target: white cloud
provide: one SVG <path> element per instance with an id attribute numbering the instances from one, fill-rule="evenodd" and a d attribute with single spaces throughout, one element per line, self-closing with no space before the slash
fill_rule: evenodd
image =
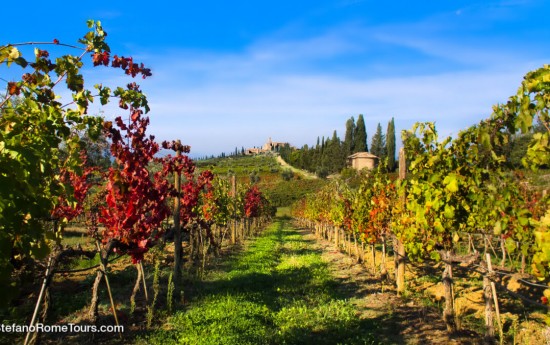
<path id="1" fill-rule="evenodd" d="M 430 23 L 422 23 L 417 25 L 370 28 L 347 25 L 303 40 L 268 37 L 256 42 L 240 52 L 220 53 L 205 51 L 171 51 L 158 56 L 143 56 L 153 70 L 153 77 L 143 83 L 143 89 L 148 95 L 152 110 L 150 130 L 161 140 L 178 138 L 192 146 L 192 153 L 201 155 L 232 151 L 236 147 L 260 146 L 270 135 L 275 140 L 288 141 L 297 146 L 314 143 L 318 135 L 330 136 L 335 128 L 342 138 L 345 122 L 349 117 L 364 114 L 370 137 L 379 121 L 384 127 L 391 117 L 395 117 L 397 130 L 410 128 L 415 121 L 435 121 L 442 136 L 452 134 L 490 115 L 492 104 L 504 101 L 515 92 L 526 72 L 543 64 L 539 59 L 456 40 L 449 42 L 434 35 L 430 36 L 424 30 Z M 392 75 L 385 77 L 370 72 L 374 63 L 392 68 L 391 62 L 377 61 L 373 63 L 368 52 L 392 47 L 400 46 L 421 52 L 444 64 L 449 64 L 447 68 L 415 70 L 401 76 Z M 335 65 L 333 60 L 329 65 L 326 61 L 340 58 L 345 61 Z M 415 67 L 411 64 L 396 67 L 403 69 Z"/>
<path id="2" fill-rule="evenodd" d="M 176 137 L 180 135 L 200 152 L 228 150 L 232 147 L 259 145 L 269 136 L 290 141 L 296 145 L 311 144 L 318 135 L 330 135 L 333 129 L 337 129 L 342 137 L 345 119 L 364 113 L 369 132 L 373 131 L 378 121 L 384 125 L 393 116 L 399 129 L 409 128 L 415 121 L 435 121 L 442 134 L 454 133 L 490 115 L 492 104 L 503 102 L 514 93 L 525 71 L 536 66 L 521 66 L 525 68 L 498 69 L 479 72 L 459 72 L 427 76 L 364 80 L 345 79 L 333 76 L 274 76 L 270 79 L 246 83 L 238 86 L 221 84 L 203 86 L 197 89 L 157 90 L 150 97 L 153 114 L 152 120 L 154 131 L 161 136 Z"/>

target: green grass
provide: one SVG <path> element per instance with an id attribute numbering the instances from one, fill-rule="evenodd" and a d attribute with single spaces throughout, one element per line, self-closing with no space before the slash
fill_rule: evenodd
<path id="1" fill-rule="evenodd" d="M 217 270 L 212 272 L 201 282 L 197 283 L 196 292 L 185 309 L 174 314 L 161 329 L 140 342 L 150 344 L 370 344 L 375 343 L 377 326 L 374 322 L 358 319 L 355 307 L 338 293 L 338 284 L 331 275 L 327 265 L 317 251 L 311 249 L 311 244 L 303 239 L 295 230 L 287 227 L 285 221 L 280 220 L 267 229 L 264 235 L 251 244 L 246 251 L 231 257 Z"/>
<path id="2" fill-rule="evenodd" d="M 62 245 L 71 247 L 75 247 L 78 245 L 85 247 L 90 247 L 94 248 L 95 244 L 88 234 L 86 228 L 77 226 L 72 226 L 66 228 L 63 233 L 63 236 L 61 241 Z"/>
<path id="3" fill-rule="evenodd" d="M 287 220 L 291 219 L 291 212 L 290 207 L 279 207 L 277 208 L 276 217 L 283 218 Z"/>

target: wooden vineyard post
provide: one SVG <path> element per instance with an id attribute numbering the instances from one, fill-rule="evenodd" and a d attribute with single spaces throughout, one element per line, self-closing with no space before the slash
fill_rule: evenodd
<path id="1" fill-rule="evenodd" d="M 454 305 L 454 299 L 452 287 L 453 286 L 452 269 L 452 255 L 450 250 L 445 250 L 443 259 L 445 267 L 442 277 L 443 287 L 444 285 L 445 308 L 443 312 L 443 317 L 447 327 L 447 331 L 451 333 L 455 333 L 457 329 L 455 320 Z"/>
<path id="2" fill-rule="evenodd" d="M 357 238 L 355 231 L 353 235 L 354 245 L 354 249 L 357 260 L 358 263 L 363 261 L 363 259 L 360 254 Z"/>
<path id="3" fill-rule="evenodd" d="M 500 317 L 500 313 L 499 309 L 498 300 L 495 283 L 491 280 L 490 283 L 492 294 L 495 310 L 499 332 L 500 342 L 502 345 L 503 341 L 503 330 L 501 321 Z M 487 252 L 486 257 L 487 267 L 488 271 L 487 275 L 489 275 L 493 272 L 492 268 L 491 257 Z M 494 330 L 493 333 L 494 335 Z"/>
<path id="4" fill-rule="evenodd" d="M 398 296 L 401 296 L 405 290 L 405 248 L 403 243 L 400 239 L 396 238 L 397 243 L 396 244 L 397 253 L 393 254 L 397 256 L 396 280 L 397 288 L 397 292 Z M 399 150 L 399 179 L 403 181 L 406 177 L 406 163 L 404 147 Z M 406 201 L 404 194 L 401 202 L 405 203 Z"/>
<path id="5" fill-rule="evenodd" d="M 371 247 L 372 255 L 373 275 L 377 274 L 376 273 L 376 259 L 375 244 L 373 243 L 372 242 Z"/>
<path id="6" fill-rule="evenodd" d="M 503 236 L 501 236 L 500 241 L 502 255 L 501 262 L 501 267 L 505 267 L 506 260 L 506 256 L 507 250 L 506 251 L 505 241 Z"/>
<path id="7" fill-rule="evenodd" d="M 386 237 L 384 234 L 382 237 L 382 251 L 381 266 L 380 271 L 382 275 L 385 275 L 386 273 Z"/>
<path id="8" fill-rule="evenodd" d="M 493 305 L 492 290 L 489 277 L 489 271 L 483 276 L 483 292 L 485 304 L 485 336 L 484 340 L 485 344 L 494 344 L 494 328 Z M 490 262 L 490 255 L 486 253 L 487 262 Z"/>
<path id="9" fill-rule="evenodd" d="M 244 241 L 245 237 L 246 222 L 246 218 L 244 217 L 243 217 L 240 222 L 240 239 Z"/>
<path id="10" fill-rule="evenodd" d="M 42 318 L 45 319 L 48 311 L 49 306 L 48 302 L 49 296 L 49 287 L 52 279 L 55 273 L 55 268 L 61 254 L 55 250 L 49 256 L 43 281 L 36 305 L 31 319 L 30 326 L 24 341 L 24 345 L 31 343 L 39 343 L 39 338 L 38 340 L 39 335 L 38 331 L 34 334 L 32 338 L 29 338 L 31 334 L 30 330 L 33 325 L 37 322 L 38 314 L 42 304 Z M 53 228 L 58 230 L 58 221 L 54 220 Z M 46 302 L 41 302 L 46 299 Z"/>
<path id="11" fill-rule="evenodd" d="M 27 345 L 31 333 L 30 330 L 34 324 L 36 320 L 45 291 L 50 279 L 51 270 L 52 266 L 52 261 L 53 253 L 49 258 L 45 274 L 39 295 L 33 314 L 29 327 L 29 333 L 28 331 L 24 341 L 24 345 Z"/>
<path id="12" fill-rule="evenodd" d="M 144 270 L 142 261 L 140 261 L 139 266 L 141 271 L 142 283 L 143 284 L 145 299 L 147 303 L 148 301 L 148 294 L 146 282 L 145 277 L 145 272 Z"/>
<path id="13" fill-rule="evenodd" d="M 180 199 L 181 185 L 181 175 L 179 171 L 175 171 L 175 178 L 174 187 L 177 193 L 174 202 L 174 266 L 173 270 L 174 282 L 174 290 L 177 294 L 181 289 L 181 281 L 182 259 L 183 250 L 182 245 L 182 237 L 180 223 L 180 213 L 181 203 Z M 181 156 L 183 147 L 178 139 L 176 142 L 176 157 Z"/>
<path id="14" fill-rule="evenodd" d="M 103 259 L 100 254 L 100 267 L 103 272 L 103 277 L 104 277 L 107 288 L 108 294 L 110 299 L 112 310 L 116 325 L 119 326 L 119 323 L 117 315 L 116 308 L 113 297 L 112 292 L 109 281 L 108 276 L 106 271 L 106 267 L 105 262 L 108 260 L 103 261 Z M 101 247 L 99 242 L 100 241 L 96 239 L 96 245 L 98 249 L 98 252 L 101 253 Z M 119 335 L 121 339 L 122 337 L 122 332 L 121 334 L 119 330 Z"/>
<path id="15" fill-rule="evenodd" d="M 142 273 L 142 271 L 139 265 L 135 265 L 137 272 L 137 278 L 130 298 L 131 312 L 132 313 L 134 312 L 135 308 L 135 298 L 140 288 Z"/>
<path id="16" fill-rule="evenodd" d="M 236 242 L 237 225 L 236 212 L 236 197 L 237 199 L 236 190 L 236 177 L 234 174 L 231 178 L 231 192 L 233 196 L 233 224 L 231 232 L 231 244 L 235 244 Z"/>

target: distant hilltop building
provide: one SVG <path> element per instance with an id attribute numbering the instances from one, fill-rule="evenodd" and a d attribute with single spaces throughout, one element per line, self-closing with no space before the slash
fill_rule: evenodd
<path id="1" fill-rule="evenodd" d="M 261 153 L 263 150 L 260 148 L 249 148 L 245 150 L 245 155 L 252 155 Z"/>
<path id="2" fill-rule="evenodd" d="M 273 142 L 270 136 L 269 138 L 265 144 L 260 148 L 249 148 L 245 150 L 245 154 L 247 155 L 251 155 L 270 152 L 277 151 L 282 148 L 286 145 L 288 145 L 292 147 L 288 142 Z"/>

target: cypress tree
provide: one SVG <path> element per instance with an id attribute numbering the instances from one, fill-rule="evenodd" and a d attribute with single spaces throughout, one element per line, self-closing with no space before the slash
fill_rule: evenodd
<path id="1" fill-rule="evenodd" d="M 395 158 L 396 152 L 395 132 L 394 119 L 392 116 L 391 122 L 390 120 L 387 127 L 386 140 L 386 154 L 388 158 L 388 171 L 393 172 L 395 169 L 396 162 Z"/>
<path id="2" fill-rule="evenodd" d="M 322 151 L 321 155 L 320 160 L 318 163 L 319 166 L 327 167 L 327 164 L 329 164 L 330 156 L 329 158 L 330 152 L 329 154 L 330 149 L 330 145 L 331 143 L 330 138 L 327 137 L 326 140 L 323 136 L 322 145 Z"/>
<path id="3" fill-rule="evenodd" d="M 337 135 L 337 131 L 334 130 L 332 138 L 330 142 L 329 153 L 328 151 L 329 163 L 328 168 L 333 172 L 339 172 L 342 168 L 342 147 L 340 139 Z"/>
<path id="4" fill-rule="evenodd" d="M 353 152 L 354 146 L 354 141 L 355 121 L 352 115 L 352 117 L 346 121 L 346 129 L 343 148 L 344 146 L 344 154 L 346 157 L 352 154 L 354 151 Z"/>
<path id="5" fill-rule="evenodd" d="M 366 131 L 364 119 L 362 114 L 360 114 L 357 121 L 353 137 L 353 142 L 354 144 L 352 153 L 359 152 L 368 152 L 367 137 L 367 133 Z"/>
<path id="6" fill-rule="evenodd" d="M 376 132 L 372 138 L 371 147 L 371 153 L 376 156 L 380 158 L 380 160 L 383 160 L 385 156 L 385 139 L 383 133 L 382 135 L 382 131 L 380 123 L 378 123 Z"/>

